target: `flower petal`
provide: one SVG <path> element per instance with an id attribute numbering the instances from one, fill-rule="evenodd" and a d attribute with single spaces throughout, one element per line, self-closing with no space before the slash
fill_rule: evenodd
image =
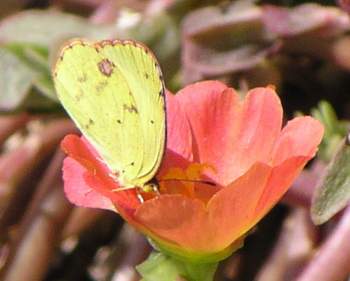
<path id="1" fill-rule="evenodd" d="M 226 185 L 230 183 L 235 179 L 243 174 L 253 163 L 267 161 L 281 128 L 282 118 L 282 108 L 278 97 L 274 91 L 270 88 L 257 88 L 249 92 L 244 101 L 241 101 L 237 93 L 232 89 L 227 88 L 223 83 L 212 81 L 207 81 L 194 84 L 185 88 L 176 95 L 176 97 L 184 108 L 188 117 L 194 137 L 194 148 L 195 160 L 207 164 L 212 165 L 216 169 L 218 174 L 210 176 L 222 185 Z"/>
<path id="2" fill-rule="evenodd" d="M 270 179 L 257 207 L 255 217 L 256 215 L 255 221 L 257 221 L 270 210 L 285 193 L 299 174 L 308 161 L 313 157 L 322 138 L 324 129 L 322 124 L 317 120 L 307 116 L 303 117 L 297 117 L 287 123 L 277 140 L 272 153 L 272 163 L 274 166 Z"/>
<path id="3" fill-rule="evenodd" d="M 70 159 L 75 160 L 75 165 L 74 167 L 77 173 L 75 174 L 68 170 L 71 166 L 72 161 L 68 160 L 69 166 L 64 166 L 64 182 L 66 193 L 74 193 L 76 189 L 82 190 L 74 195 L 70 195 L 70 197 L 74 197 L 74 201 L 71 202 L 80 206 L 84 203 L 86 203 L 86 196 L 93 191 L 92 195 L 97 199 L 95 192 L 100 194 L 100 196 L 109 198 L 109 199 L 115 206 L 119 212 L 124 213 L 124 209 L 131 213 L 140 203 L 137 197 L 135 189 L 120 191 L 115 191 L 119 186 L 115 180 L 109 176 L 109 171 L 107 167 L 103 162 L 99 160 L 97 153 L 87 141 L 75 135 L 67 135 L 61 143 L 63 150 L 68 154 Z M 94 203 L 98 207 L 99 209 L 98 203 Z M 105 203 L 100 203 L 102 207 Z M 79 186 L 75 186 L 75 184 L 79 184 Z M 75 176 L 78 179 L 74 179 Z M 88 204 L 86 207 L 90 207 Z"/>
<path id="4" fill-rule="evenodd" d="M 135 214 L 135 220 L 146 227 L 149 231 L 159 237 L 188 249 L 201 249 L 206 248 L 208 233 L 208 226 L 206 221 L 207 215 L 204 204 L 199 199 L 191 199 L 182 195 L 162 195 L 162 196 L 145 202 L 138 208 Z"/>
<path id="5" fill-rule="evenodd" d="M 307 162 L 311 157 L 298 156 L 300 157 L 293 157 L 288 159 L 279 165 L 273 168 L 271 175 L 264 191 L 257 205 L 253 221 L 255 223 L 263 217 L 277 202 L 285 193 L 292 184 L 299 174 Z"/>
<path id="6" fill-rule="evenodd" d="M 102 175 L 108 175 L 108 168 L 103 162 L 98 160 L 98 155 L 96 151 L 88 142 L 88 141 L 83 138 L 72 134 L 65 136 L 61 143 L 61 147 L 68 156 L 76 160 L 87 169 L 95 172 L 99 172 Z"/>
<path id="7" fill-rule="evenodd" d="M 207 207 L 198 199 L 193 199 L 180 195 L 163 195 L 159 197 L 143 203 L 137 210 L 135 214 L 135 220 L 140 224 L 145 226 L 150 232 L 166 241 L 176 244 L 183 248 L 197 252 L 210 253 L 222 250 L 229 246 L 252 226 L 251 223 L 257 203 L 263 191 L 271 170 L 270 167 L 264 164 L 256 164 L 243 176 L 214 195 Z"/>
<path id="8" fill-rule="evenodd" d="M 272 170 L 271 167 L 263 163 L 256 163 L 251 167 L 247 173 L 240 177 L 231 184 L 224 188 L 213 196 L 208 205 L 209 219 L 212 223 L 211 227 L 214 232 L 214 235 L 210 244 L 215 249 L 224 248 L 228 246 L 234 241 L 246 233 L 253 225 L 253 219 L 255 214 L 255 210 L 259 200 L 264 191 Z"/>
<path id="9" fill-rule="evenodd" d="M 82 166 L 75 160 L 67 156 L 64 161 L 63 168 L 64 190 L 67 197 L 70 202 L 78 206 L 84 207 L 106 209 L 116 211 L 116 210 L 110 199 L 104 196 L 97 192 L 85 183 L 84 176 L 83 176 L 86 171 L 86 169 Z"/>
<path id="10" fill-rule="evenodd" d="M 192 146 L 192 137 L 190 127 L 187 118 L 178 101 L 172 93 L 166 91 L 167 124 L 167 141 L 165 154 L 158 174 L 160 178 L 166 173 L 168 169 L 176 167 L 185 169 L 189 162 L 193 161 Z"/>
<path id="11" fill-rule="evenodd" d="M 321 142 L 324 131 L 323 125 L 317 120 L 313 118 L 308 116 L 294 118 L 286 124 L 277 140 L 274 148 L 272 154 L 273 164 L 278 165 L 282 163 L 289 158 L 299 156 L 304 156 L 309 158 L 312 158 L 317 150 L 317 147 Z"/>
<path id="12" fill-rule="evenodd" d="M 179 92 L 176 97 L 186 113 L 189 120 L 193 136 L 193 145 L 194 161 L 211 165 L 221 175 L 207 175 L 211 178 L 221 184 L 225 183 L 223 179 L 226 168 L 226 158 L 222 151 L 226 151 L 232 141 L 231 130 L 232 126 L 227 126 L 229 121 L 233 125 L 238 123 L 232 121 L 238 119 L 239 105 L 239 96 L 232 90 L 228 90 L 227 86 L 217 81 L 206 81 L 193 84 L 186 87 Z"/>
<path id="13" fill-rule="evenodd" d="M 111 187 L 110 182 L 105 181 L 96 175 L 91 173 L 90 171 L 83 175 L 87 185 L 88 185 L 93 189 L 102 195 L 110 199 L 114 205 L 117 211 L 125 220 L 129 220 L 129 217 L 133 214 L 136 209 L 141 203 L 137 196 L 136 189 L 132 189 L 121 191 L 112 191 Z"/>

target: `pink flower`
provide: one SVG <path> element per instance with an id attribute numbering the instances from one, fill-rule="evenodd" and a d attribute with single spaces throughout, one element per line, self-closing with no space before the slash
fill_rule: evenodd
<path id="1" fill-rule="evenodd" d="M 175 255 L 199 261 L 212 261 L 221 259 L 231 253 L 241 242 L 246 234 L 279 200 L 309 160 L 314 156 L 323 134 L 323 127 L 318 121 L 308 116 L 295 118 L 282 129 L 282 108 L 279 98 L 271 87 L 250 90 L 243 101 L 234 90 L 217 81 L 204 81 L 186 87 L 174 95 L 166 93 L 167 109 L 167 140 L 165 156 L 156 178 L 160 184 L 159 193 L 141 193 L 146 201 L 142 202 L 137 198 L 137 189 L 114 192 L 118 185 L 109 175 L 109 169 L 97 159 L 97 153 L 85 139 L 70 134 L 63 140 L 62 145 L 68 156 L 65 160 L 63 169 L 64 175 L 65 191 L 70 201 L 79 206 L 110 209 L 119 212 L 122 217 L 152 239 L 158 247 Z"/>

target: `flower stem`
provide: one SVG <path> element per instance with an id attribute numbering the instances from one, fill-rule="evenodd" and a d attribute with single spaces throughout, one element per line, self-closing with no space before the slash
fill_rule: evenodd
<path id="1" fill-rule="evenodd" d="M 136 267 L 138 271 L 142 277 L 142 281 L 177 281 L 181 280 L 188 281 L 213 281 L 214 275 L 216 271 L 218 263 L 191 263 L 182 261 L 169 256 L 159 252 L 153 252 L 146 261 Z"/>

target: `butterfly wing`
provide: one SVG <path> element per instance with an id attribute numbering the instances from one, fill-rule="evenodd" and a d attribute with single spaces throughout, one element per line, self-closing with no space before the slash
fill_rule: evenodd
<path id="1" fill-rule="evenodd" d="M 124 186 L 141 186 L 153 178 L 158 169 L 161 162 L 164 150 L 166 130 L 164 88 L 161 72 L 155 57 L 146 47 L 133 41 L 105 41 L 94 43 L 79 40 L 73 42 L 64 48 L 54 70 L 54 78 L 56 90 L 61 103 L 87 139 L 92 143 L 113 173 L 118 176 L 118 181 Z"/>

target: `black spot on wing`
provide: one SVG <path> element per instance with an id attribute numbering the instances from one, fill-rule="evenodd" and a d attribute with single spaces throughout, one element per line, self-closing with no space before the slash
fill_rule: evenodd
<path id="1" fill-rule="evenodd" d="M 82 75 L 77 78 L 77 81 L 81 83 L 86 82 L 87 81 L 87 77 L 86 73 L 83 73 Z"/>
<path id="2" fill-rule="evenodd" d="M 79 102 L 84 95 L 84 93 L 80 88 L 78 92 L 75 96 L 76 101 L 78 101 Z"/>
<path id="3" fill-rule="evenodd" d="M 93 124 L 94 126 L 94 122 L 90 117 L 88 121 L 84 126 L 85 129 L 89 129 Z"/>
<path id="4" fill-rule="evenodd" d="M 107 80 L 102 81 L 98 82 L 98 83 L 95 88 L 97 92 L 97 94 L 100 94 L 103 90 L 108 84 Z"/>
<path id="5" fill-rule="evenodd" d="M 111 76 L 112 73 L 115 65 L 110 61 L 108 59 L 104 59 L 98 63 L 98 68 L 100 72 L 104 75 L 108 77 Z"/>
<path id="6" fill-rule="evenodd" d="M 134 112 L 136 114 L 138 114 L 138 112 L 137 108 L 133 105 L 131 105 L 123 104 L 123 109 L 129 112 L 129 113 L 133 113 Z"/>

